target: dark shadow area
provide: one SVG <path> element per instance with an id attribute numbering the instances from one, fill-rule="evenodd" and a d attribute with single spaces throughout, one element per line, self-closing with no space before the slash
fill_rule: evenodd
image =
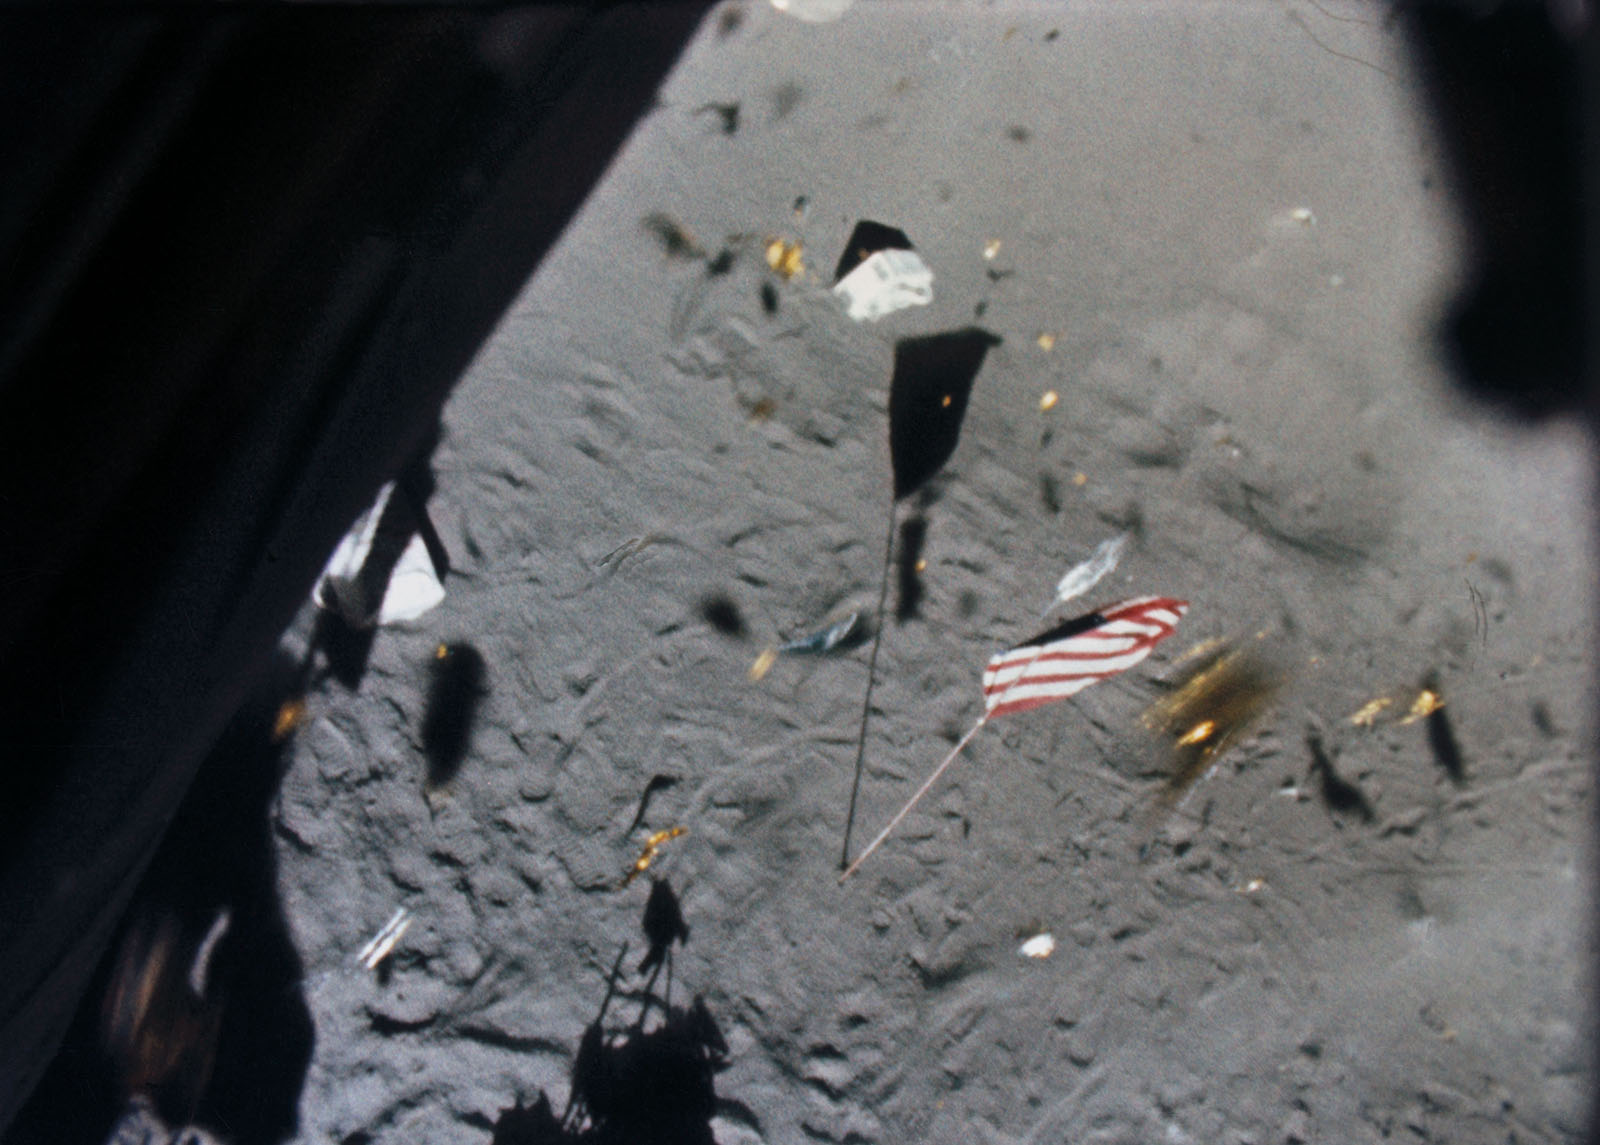
<path id="1" fill-rule="evenodd" d="M 747 634 L 747 628 L 737 604 L 729 597 L 723 594 L 715 594 L 702 599 L 699 606 L 699 614 L 710 626 L 723 635 L 736 638 L 744 638 Z"/>
<path id="2" fill-rule="evenodd" d="M 689 928 L 683 917 L 678 899 L 666 880 L 652 880 L 651 892 L 647 901 L 642 921 L 642 925 L 649 947 L 637 970 L 641 975 L 652 974 L 666 961 L 673 942 L 686 943 L 689 937 Z"/>
<path id="3" fill-rule="evenodd" d="M 897 563 L 897 593 L 895 616 L 897 622 L 904 623 L 918 616 L 924 591 L 922 576 L 922 553 L 926 539 L 928 526 L 926 518 L 919 515 L 907 519 L 901 525 Z"/>
<path id="4" fill-rule="evenodd" d="M 884 250 L 908 250 L 915 249 L 904 231 L 888 225 L 868 220 L 861 220 L 856 224 L 836 267 L 834 282 L 839 282 L 874 254 Z"/>
<path id="5" fill-rule="evenodd" d="M 1511 3 L 1481 5 L 1432 3 L 1402 7 L 1413 53 L 1453 169 L 1452 187 L 1466 211 L 1472 261 L 1469 286 L 1453 305 L 1443 331 L 1445 351 L 1464 390 L 1518 417 L 1531 418 L 1580 410 L 1583 357 L 1585 235 L 1583 155 L 1584 61 L 1577 27 L 1557 27 L 1558 5 Z"/>
<path id="6" fill-rule="evenodd" d="M 0 260 L 10 271 L 0 283 L 0 584 L 0 724 L 17 746 L 0 817 L 0 1123 L 8 1125 L 46 1067 L 193 777 L 262 674 L 342 531 L 425 444 L 447 393 L 613 158 L 709 6 L 707 2 L 460 9 L 121 8 L 7 10 L 0 19 Z"/>
<path id="7" fill-rule="evenodd" d="M 337 614 L 320 608 L 316 614 L 308 656 L 308 665 L 314 664 L 316 653 L 320 652 L 328 674 L 349 690 L 354 691 L 359 687 L 377 632 L 376 628 L 354 628 Z"/>
<path id="8" fill-rule="evenodd" d="M 1375 812 L 1370 802 L 1359 787 L 1339 775 L 1320 737 L 1314 730 L 1307 733 L 1306 744 L 1311 756 L 1311 773 L 1318 779 L 1320 795 L 1325 806 L 1335 815 L 1354 815 L 1364 823 L 1371 823 L 1375 818 Z"/>
<path id="9" fill-rule="evenodd" d="M 430 679 L 421 736 L 427 763 L 427 783 L 431 787 L 447 783 L 456 776 L 469 746 L 474 718 L 486 691 L 486 670 L 484 658 L 470 643 L 454 643 L 440 646 L 430 666 Z"/>
<path id="10" fill-rule="evenodd" d="M 701 995 L 684 1008 L 671 1003 L 670 947 L 674 941 L 687 942 L 688 932 L 676 896 L 665 881 L 656 880 L 644 912 L 643 925 L 650 947 L 638 971 L 650 976 L 641 991 L 623 990 L 618 984 L 628 949 L 625 943 L 614 962 L 598 1014 L 582 1035 L 573 1066 L 571 1099 L 559 1118 L 542 1090 L 529 1106 L 519 1100 L 503 1111 L 492 1127 L 494 1145 L 715 1145 L 710 1123 L 718 1108 L 713 1076 L 727 1065 L 729 1047 Z M 607 1025 L 608 1011 L 619 996 L 638 1003 L 635 1019 L 625 1026 Z M 664 965 L 668 968 L 667 987 L 658 994 L 655 987 Z"/>
<path id="11" fill-rule="evenodd" d="M 895 500 L 912 495 L 945 464 L 956 448 L 973 385 L 989 348 L 1000 344 L 1001 338 L 981 329 L 970 327 L 934 335 L 902 340 L 896 344 L 888 410 Z"/>
<path id="12" fill-rule="evenodd" d="M 1467 780 L 1463 755 L 1451 721 L 1443 708 L 1439 708 L 1427 714 L 1426 725 L 1429 746 L 1437 764 L 1457 787 L 1464 787 Z"/>
<path id="13" fill-rule="evenodd" d="M 61 1050 L 4 1139 L 7 1145 L 102 1145 L 129 1098 L 142 1095 L 168 1126 L 192 1124 L 217 1131 L 233 1145 L 274 1145 L 296 1135 L 298 1099 L 313 1047 L 313 1025 L 301 992 L 302 969 L 278 897 L 268 812 L 284 766 L 284 738 L 273 735 L 278 713 L 296 694 L 299 665 L 280 655 L 271 665 L 268 681 L 233 720 L 202 767 L 138 889 L 128 914 L 85 994 Z"/>
<path id="14" fill-rule="evenodd" d="M 645 822 L 651 800 L 658 791 L 667 790 L 677 785 L 679 781 L 677 777 L 664 774 L 655 774 L 648 782 L 641 796 L 636 814 L 628 829 L 629 835 Z"/>

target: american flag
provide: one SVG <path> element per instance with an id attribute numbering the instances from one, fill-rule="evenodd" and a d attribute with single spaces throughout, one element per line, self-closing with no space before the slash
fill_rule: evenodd
<path id="1" fill-rule="evenodd" d="M 1093 684 L 1131 668 L 1146 658 L 1157 643 L 1171 635 L 1188 607 L 1187 602 L 1167 597 L 1145 596 L 1127 600 L 1067 621 L 992 658 L 984 670 L 985 719 L 1023 711 L 1072 695 Z"/>
<path id="2" fill-rule="evenodd" d="M 1061 624 L 990 659 L 983 676 L 986 710 L 881 832 L 841 874 L 840 883 L 849 877 L 888 837 L 985 724 L 994 716 L 1023 711 L 1072 695 L 1097 682 L 1126 670 L 1144 660 L 1158 642 L 1173 634 L 1189 604 L 1169 597 L 1145 596 L 1126 600 Z"/>

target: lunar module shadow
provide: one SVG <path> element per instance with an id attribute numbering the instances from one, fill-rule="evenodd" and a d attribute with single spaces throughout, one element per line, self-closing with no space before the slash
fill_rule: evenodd
<path id="1" fill-rule="evenodd" d="M 715 1145 L 710 1123 L 719 1106 L 712 1079 L 727 1063 L 728 1047 L 702 996 L 696 995 L 686 1007 L 671 1002 L 671 945 L 687 941 L 688 933 L 675 895 L 665 881 L 655 881 L 642 921 L 650 947 L 635 973 L 647 976 L 642 989 L 627 989 L 622 982 L 628 947 L 623 945 L 607 978 L 607 988 L 596 1017 L 583 1033 L 573 1066 L 570 1100 L 559 1117 L 543 1092 L 527 1107 L 520 1100 L 502 1112 L 494 1126 L 493 1145 Z M 613 1001 L 638 1005 L 631 1022 L 618 1022 L 611 1013 Z M 665 969 L 665 985 L 656 992 Z"/>

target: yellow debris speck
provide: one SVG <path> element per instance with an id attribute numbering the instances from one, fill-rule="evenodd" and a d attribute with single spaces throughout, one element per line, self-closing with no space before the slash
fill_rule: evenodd
<path id="1" fill-rule="evenodd" d="M 777 649 L 769 648 L 762 651 L 749 669 L 748 676 L 751 682 L 759 682 L 770 670 L 777 660 Z"/>
<path id="2" fill-rule="evenodd" d="M 1055 407 L 1059 399 L 1057 392 L 1053 390 L 1048 390 L 1041 396 L 1039 406 L 1041 412 L 1047 412 Z"/>
<path id="3" fill-rule="evenodd" d="M 771 269 L 787 280 L 804 276 L 803 249 L 799 243 L 793 243 L 780 238 L 772 238 L 768 243 L 765 253 L 767 263 Z"/>
<path id="4" fill-rule="evenodd" d="M 927 567 L 927 563 L 926 559 L 919 559 L 915 565 L 915 571 L 920 574 L 926 571 Z"/>
<path id="5" fill-rule="evenodd" d="M 1081 472 L 1076 472 L 1072 479 L 1073 486 L 1082 487 L 1087 483 L 1088 478 L 1086 474 Z"/>
<path id="6" fill-rule="evenodd" d="M 440 643 L 435 650 L 435 656 L 436 660 L 443 660 L 449 657 L 449 649 L 448 645 Z"/>
<path id="7" fill-rule="evenodd" d="M 1055 334 L 1050 333 L 1041 333 L 1037 339 L 1037 343 L 1043 351 L 1048 352 L 1052 350 L 1056 340 Z"/>
<path id="8" fill-rule="evenodd" d="M 275 718 L 272 734 L 272 742 L 280 743 L 306 720 L 307 708 L 304 699 L 296 698 L 284 702 L 280 707 Z"/>
<path id="9" fill-rule="evenodd" d="M 949 408 L 952 403 L 952 396 L 947 394 L 942 397 L 941 404 L 941 408 Z"/>
<path id="10" fill-rule="evenodd" d="M 1393 703 L 1391 697 L 1379 697 L 1370 701 L 1349 717 L 1349 722 L 1355 726 L 1370 727 L 1381 713 Z"/>
<path id="11" fill-rule="evenodd" d="M 997 239 L 990 239 L 985 244 L 983 250 L 983 259 L 991 261 L 996 258 L 1001 248 L 1001 240 Z"/>
<path id="12" fill-rule="evenodd" d="M 1406 725 L 1430 715 L 1444 706 L 1444 700 L 1432 689 L 1424 688 L 1419 693 L 1410 706 L 1407 715 L 1400 720 L 1401 725 Z"/>

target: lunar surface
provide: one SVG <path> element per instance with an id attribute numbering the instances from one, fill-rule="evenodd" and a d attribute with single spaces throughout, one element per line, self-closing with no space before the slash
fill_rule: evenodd
<path id="1" fill-rule="evenodd" d="M 443 602 L 418 619 L 378 629 L 352 670 L 336 672 L 311 603 L 282 646 L 308 682 L 267 813 L 275 875 L 313 1034 L 294 1140 L 470 1144 L 603 1137 L 607 1099 L 584 1038 L 623 1061 L 654 1030 L 700 1031 L 670 1053 L 715 1099 L 661 1138 L 774 1143 L 1576 1141 L 1586 1116 L 1587 696 L 1592 626 L 1586 442 L 1573 425 L 1509 428 L 1455 395 L 1433 333 L 1464 265 L 1451 191 L 1398 36 L 1364 5 L 854 5 L 830 23 L 807 22 L 753 0 L 714 11 L 587 206 L 500 324 L 445 408 L 425 512 L 448 559 Z M 860 851 L 984 710 L 979 681 L 988 658 L 1075 614 L 1147 594 L 1189 603 L 1178 629 L 1142 663 L 1071 698 L 993 721 L 852 879 L 837 878 L 874 641 L 877 653 L 852 849 Z M 897 343 L 964 329 L 990 334 L 950 455 L 920 489 L 896 501 L 888 401 Z M 1169 778 L 1180 748 L 1146 716 L 1220 647 L 1257 656 L 1256 709 L 1180 791 Z M 831 288 L 861 220 L 899 229 L 931 274 L 931 299 L 857 322 Z M 1085 596 L 1046 615 L 1062 575 L 1126 531 L 1120 562 Z M 855 614 L 857 630 L 828 650 L 768 652 Z M 380 960 L 362 950 L 402 908 L 410 921 Z"/>

